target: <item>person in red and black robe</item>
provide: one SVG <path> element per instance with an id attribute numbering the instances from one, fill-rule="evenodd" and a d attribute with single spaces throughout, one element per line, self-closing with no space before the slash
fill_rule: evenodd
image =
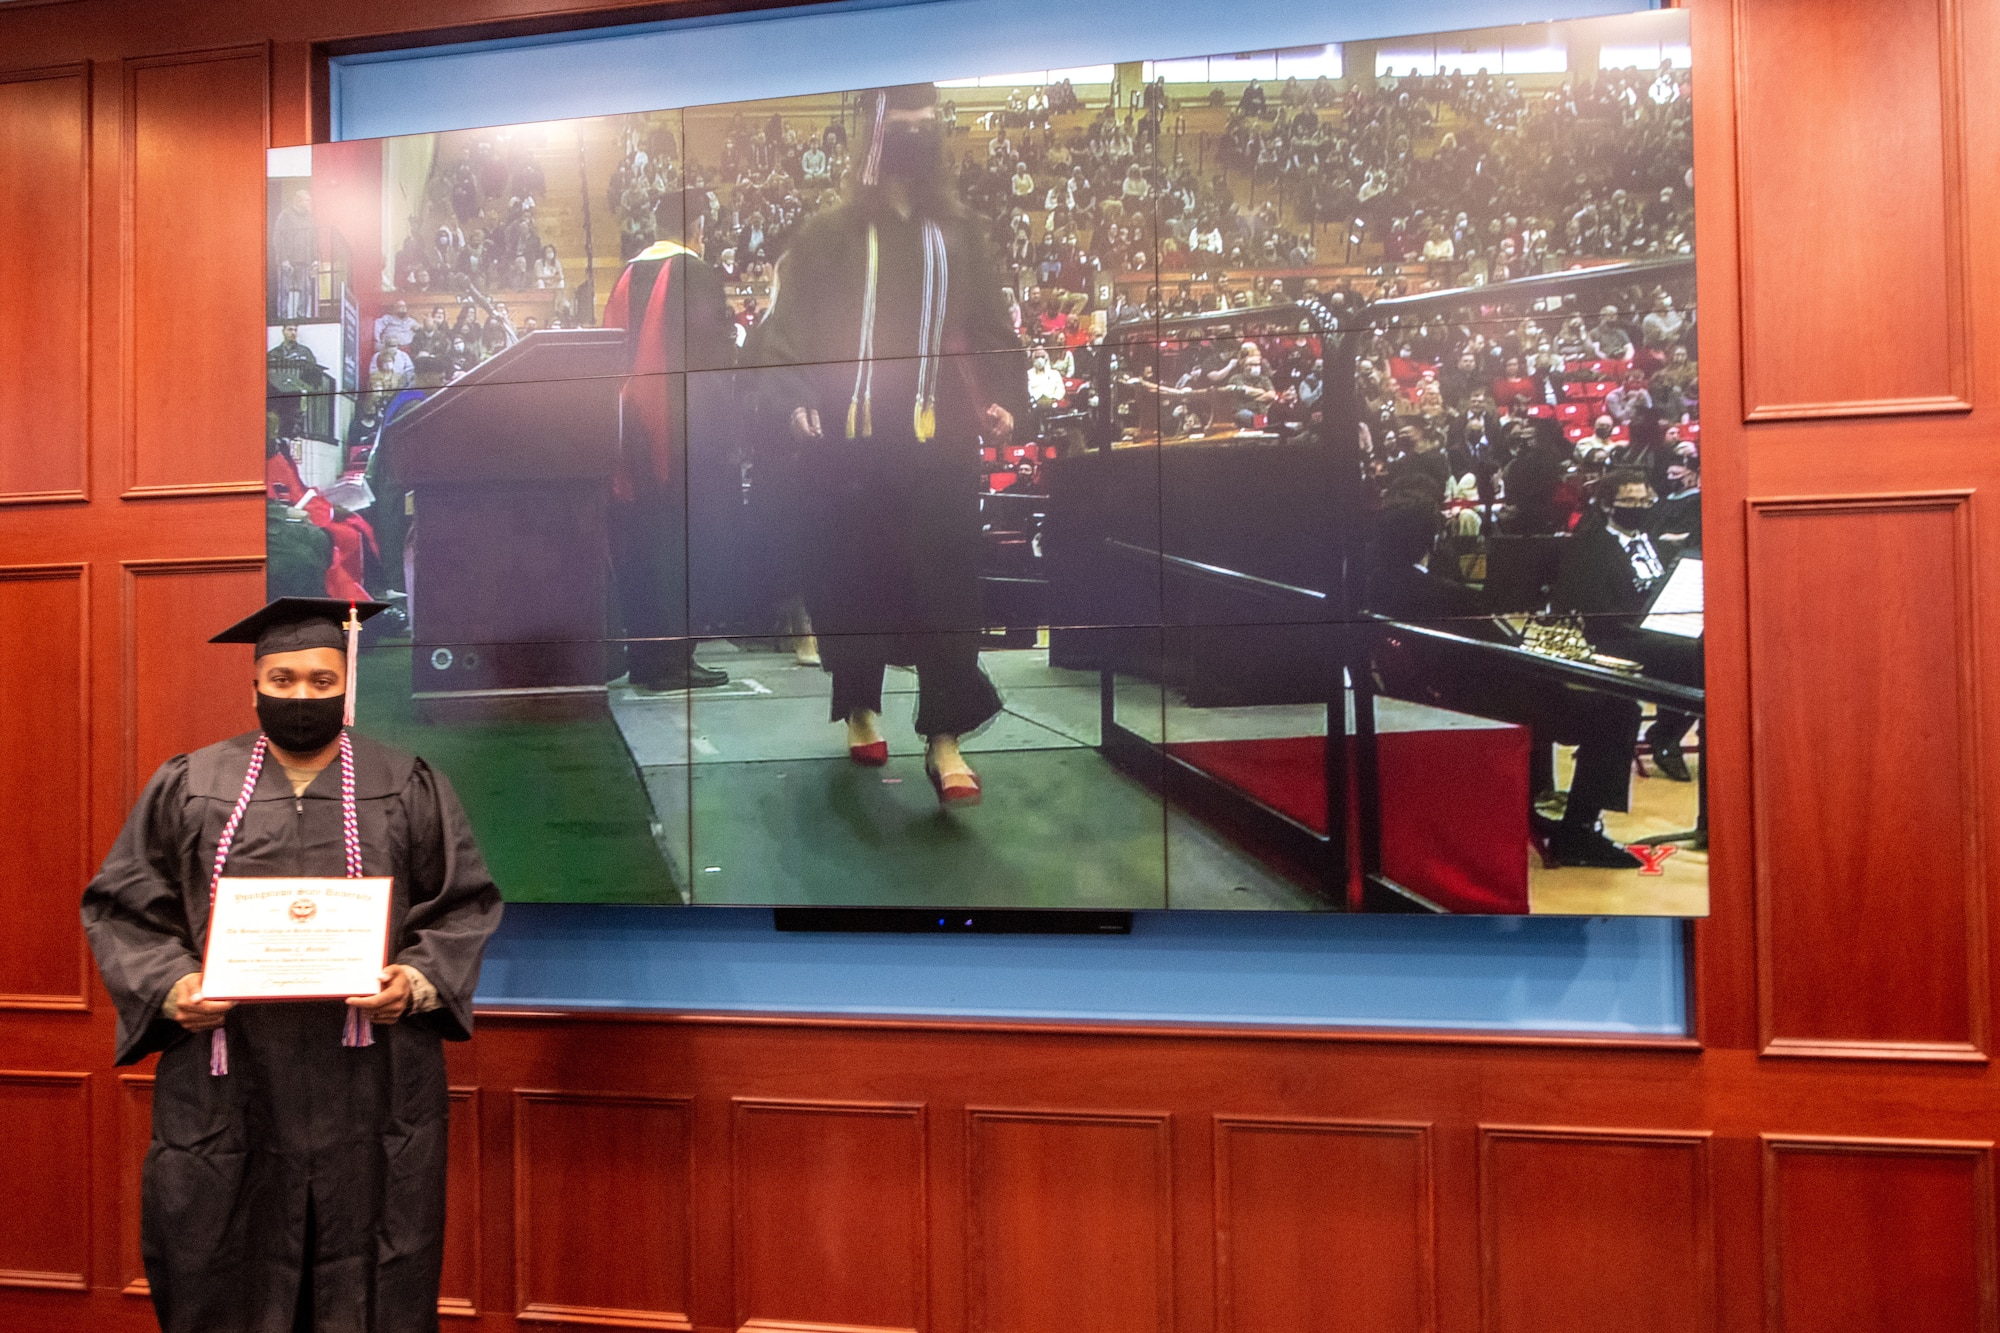
<path id="1" fill-rule="evenodd" d="M 760 350 L 774 369 L 761 377 L 775 420 L 784 421 L 815 468 L 805 599 L 832 684 L 832 720 L 846 722 L 851 757 L 866 765 L 887 759 L 878 726 L 885 664 L 914 664 L 920 681 L 915 729 L 927 739 L 926 771 L 944 804 L 972 804 L 979 785 L 959 751 L 959 739 L 998 713 L 999 697 L 979 665 L 979 449 L 1005 445 L 1028 415 L 1027 368 L 981 226 L 951 193 L 933 84 L 880 89 L 862 96 L 863 128 L 844 202 L 810 221 L 780 260 L 776 295 L 761 329 Z"/>
<path id="2" fill-rule="evenodd" d="M 707 431 L 726 423 L 727 411 L 689 409 L 690 395 L 700 405 L 726 389 L 727 376 L 690 373 L 727 370 L 734 360 L 734 333 L 722 280 L 702 258 L 707 196 L 697 190 L 668 194 L 655 211 L 657 242 L 629 261 L 606 302 L 602 323 L 627 330 L 627 377 L 620 393 L 620 456 L 610 511 L 612 556 L 631 684 L 639 689 L 670 690 L 726 684 L 727 673 L 695 663 L 689 643 L 687 535 L 689 417 L 698 415 Z"/>

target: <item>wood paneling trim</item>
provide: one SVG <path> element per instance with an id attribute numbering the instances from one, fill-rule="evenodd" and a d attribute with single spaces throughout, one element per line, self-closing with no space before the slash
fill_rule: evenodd
<path id="1" fill-rule="evenodd" d="M 78 221 L 75 292 L 48 294 L 45 301 L 13 300 L 22 309 L 54 305 L 63 309 L 65 318 L 72 309 L 78 325 L 73 367 L 74 385 L 64 385 L 58 392 L 73 391 L 74 403 L 64 408 L 75 412 L 74 438 L 68 442 L 37 438 L 36 451 L 67 447 L 78 484 L 28 490 L 0 490 L 0 506 L 88 502 L 90 429 L 89 356 L 91 333 L 91 241 L 90 192 L 93 132 L 91 71 L 88 61 L 56 67 L 0 73 L 0 85 L 72 79 L 76 84 L 80 133 L 77 148 L 77 198 Z M 40 250 L 13 257 L 18 261 L 45 270 L 48 256 Z M 6 348 L 10 340 L 0 336 L 0 348 Z"/>
<path id="2" fill-rule="evenodd" d="M 255 97 L 260 151 L 270 145 L 270 43 L 253 44 L 125 59 L 123 66 L 120 254 L 125 277 L 120 290 L 121 329 L 119 346 L 121 497 L 128 500 L 260 493 L 265 488 L 261 476 L 162 482 L 143 482 L 140 449 L 141 380 L 138 347 L 140 289 L 143 283 L 137 238 L 140 203 L 140 104 L 138 81 L 143 72 L 164 68 L 236 61 L 256 61 L 261 81 Z M 257 288 L 260 298 L 256 308 L 240 317 L 254 316 L 258 346 L 262 347 L 264 247 L 260 240 Z M 220 404 L 202 401 L 198 418 L 209 429 L 206 415 L 220 411 Z M 261 238 L 267 227 L 260 203 L 255 229 Z M 214 368 L 206 367 L 201 382 L 207 388 Z M 241 373 L 261 376 L 261 371 L 247 365 Z M 177 348 L 180 355 L 197 356 L 191 348 Z M 246 443 L 246 458 L 255 458 Z M 260 160 L 258 179 L 264 179 Z M 261 402 L 261 386 L 254 394 Z"/>
<path id="3" fill-rule="evenodd" d="M 139 586 L 145 579 L 180 575 L 207 576 L 263 572 L 265 562 L 262 555 L 185 559 L 122 560 L 121 616 L 120 637 L 122 668 L 121 683 L 122 741 L 120 770 L 126 782 L 121 803 L 129 809 L 148 775 L 138 772 L 140 626 L 137 606 Z M 202 643 L 228 623 L 222 620 L 214 626 L 194 625 L 194 643 Z M 256 609 L 253 603 L 243 613 Z"/>
<path id="4" fill-rule="evenodd" d="M 1755 915 L 1760 1051 L 1767 1056 L 1913 1061 L 1981 1062 L 1989 1056 L 1990 980 L 1986 892 L 1981 833 L 1981 714 L 1975 543 L 1970 489 L 1902 493 L 1754 498 L 1750 500 L 1748 557 L 1751 616 L 1750 649 Z M 1775 986 L 1780 950 L 1775 915 L 1777 895 L 1786 892 L 1785 867 L 1775 863 L 1770 764 L 1757 761 L 1778 751 L 1781 739 L 1767 732 L 1765 711 L 1758 706 L 1762 674 L 1776 677 L 1781 665 L 1759 650 L 1757 612 L 1761 558 L 1775 520 L 1947 514 L 1952 525 L 1950 571 L 1915 571 L 1921 582 L 1896 581 L 1895 595 L 1909 597 L 1915 588 L 1935 586 L 1924 574 L 1948 572 L 1957 585 L 1949 608 L 1957 641 L 1950 652 L 1957 671 L 1950 684 L 1962 724 L 1957 731 L 1959 781 L 1956 796 L 1964 836 L 1956 852 L 1964 896 L 1963 983 L 1967 1040 L 1859 1039 L 1788 1031 Z M 1782 606 L 1797 590 L 1773 585 L 1760 592 Z M 1823 836 L 1889 836 L 1885 830 L 1826 830 Z M 1854 719 L 1862 725 L 1880 726 L 1882 719 Z"/>
<path id="5" fill-rule="evenodd" d="M 514 1090 L 513 1156 L 514 1174 L 514 1255 L 517 1319 L 526 1323 L 549 1323 L 623 1329 L 634 1328 L 691 1333 L 695 1326 L 685 1311 L 581 1304 L 550 1299 L 534 1290 L 537 1148 L 532 1127 L 535 1109 L 550 1107 L 597 1108 L 634 1108 L 670 1112 L 692 1121 L 692 1101 L 686 1098 L 623 1093 L 576 1092 L 541 1089 Z M 689 1132 L 682 1150 L 680 1167 L 686 1192 L 679 1202 L 684 1251 L 679 1260 L 682 1273 L 692 1281 L 693 1193 L 693 1134 Z"/>
<path id="6" fill-rule="evenodd" d="M 1760 345 L 1785 341 L 1786 330 L 1759 330 L 1754 232 L 1760 213 L 1775 230 L 1785 209 L 1767 208 L 1755 187 L 1755 148 L 1744 136 L 1753 132 L 1751 89 L 1755 80 L 1785 89 L 1784 96 L 1797 98 L 1796 86 L 1760 63 L 1747 29 L 1752 5 L 1734 4 L 1738 274 L 1744 419 L 1748 422 L 1853 418 L 1970 411 L 1972 386 L 1966 159 L 1964 142 L 1963 45 L 1959 0 L 1934 0 L 1938 35 L 1938 126 L 1942 196 L 1942 253 L 1934 255 L 1927 238 L 1909 238 L 1920 263 L 1943 268 L 1945 391 L 1938 393 L 1792 401 L 1766 394 L 1771 387 L 1760 376 Z M 1870 4 L 1858 6 L 1865 24 L 1893 24 L 1898 20 L 1889 10 Z M 1761 21 L 1783 27 L 1784 20 L 1774 6 L 1766 7 Z M 1786 141 L 1769 151 L 1797 154 L 1805 145 Z M 1840 190 L 1866 196 L 1841 180 Z M 1828 27 L 1839 20 L 1822 10 Z"/>
<path id="7" fill-rule="evenodd" d="M 73 1149 L 66 1160 L 37 1134 L 21 1143 L 23 1132 L 33 1127 L 22 1124 L 19 1115 L 5 1115 L 7 1146 L 38 1156 L 40 1165 L 67 1167 L 74 1176 L 67 1189 L 52 1185 L 39 1171 L 9 1179 L 7 1212 L 31 1229 L 44 1232 L 63 1221 L 75 1220 L 76 1244 L 74 1252 L 66 1256 L 74 1265 L 57 1268 L 0 1268 L 0 1287 L 83 1292 L 89 1290 L 90 1248 L 92 1233 L 87 1150 L 77 1150 L 90 1141 L 90 1074 L 86 1072 L 26 1070 L 0 1070 L 0 1094 L 11 1088 L 69 1088 L 76 1102 L 77 1132 L 65 1137 L 65 1145 Z"/>
<path id="8" fill-rule="evenodd" d="M 0 1287 L 74 1291 L 88 1291 L 88 1283 L 82 1273 L 56 1273 L 27 1270 L 0 1269 Z"/>
<path id="9" fill-rule="evenodd" d="M 1992 1141 L 1850 1136 L 1760 1134 L 1763 1151 L 1762 1174 L 1763 1261 L 1766 1314 L 1764 1326 L 1768 1333 L 1787 1333 L 1785 1287 L 1787 1248 L 1782 1169 L 1786 1156 L 1873 1157 L 1931 1159 L 1965 1162 L 1972 1170 L 1971 1236 L 1965 1238 L 1976 1273 L 1973 1296 L 1977 1323 L 1965 1333 L 2000 1333 L 2000 1263 L 1996 1262 L 1996 1203 Z M 1931 1323 L 1932 1311 L 1910 1311 L 1921 1325 L 1947 1327 L 1949 1323 Z M 1894 1239 L 1912 1246 L 1932 1241 L 1928 1235 L 1907 1234 Z M 1825 1226 L 1845 1227 L 1850 1219 L 1827 1218 Z M 1924 1221 L 1942 1224 L 1945 1219 L 1926 1217 Z M 1891 1259 L 1891 1267 L 1901 1267 L 1902 1260 Z"/>
<path id="10" fill-rule="evenodd" d="M 155 1077 L 150 1074 L 119 1074 L 118 1111 L 119 1246 L 121 1294 L 149 1298 L 150 1286 L 144 1271 L 141 1248 L 143 1160 L 151 1142 L 151 1101 Z"/>
<path id="11" fill-rule="evenodd" d="M 662 1330 L 672 1333 L 693 1333 L 695 1326 L 684 1316 L 672 1314 L 653 1314 L 625 1309 L 559 1305 L 538 1303 L 522 1308 L 516 1315 L 518 1322 L 575 1325 L 599 1328 Z"/>
<path id="12" fill-rule="evenodd" d="M 1240 1250 L 1268 1251 L 1273 1244 L 1288 1245 L 1310 1234 L 1303 1248 L 1319 1252 L 1321 1281 L 1294 1282 L 1289 1289 L 1293 1297 L 1308 1298 L 1318 1289 L 1341 1287 L 1337 1300 L 1351 1310 L 1359 1283 L 1343 1279 L 1342 1261 L 1366 1266 L 1379 1255 L 1361 1255 L 1371 1240 L 1386 1241 L 1379 1235 L 1347 1234 L 1323 1251 L 1319 1248 L 1324 1229 L 1277 1228 L 1241 1236 L 1237 1226 L 1244 1188 L 1236 1167 L 1234 1149 L 1249 1136 L 1407 1140 L 1414 1157 L 1414 1188 L 1408 1200 L 1413 1226 L 1412 1271 L 1398 1273 L 1366 1272 L 1396 1301 L 1407 1295 L 1411 1333 L 1428 1333 L 1436 1328 L 1436 1205 L 1430 1123 L 1398 1122 L 1217 1114 L 1213 1119 L 1216 1327 L 1219 1333 L 1260 1333 L 1269 1325 L 1253 1321 L 1261 1311 L 1246 1312 L 1237 1308 L 1238 1280 L 1245 1265 Z M 1321 1312 L 1292 1309 L 1285 1326 L 1310 1327 Z M 1370 1308 L 1375 1327 L 1387 1333 L 1382 1310 Z"/>
<path id="13" fill-rule="evenodd" d="M 228 495 L 237 494 L 241 495 L 260 494 L 265 490 L 265 484 L 261 479 L 231 482 L 199 483 L 181 485 L 129 486 L 121 493 L 121 498 L 127 500 L 145 500 Z"/>
<path id="14" fill-rule="evenodd" d="M 1501 1249 L 1524 1238 L 1510 1232 L 1502 1218 L 1504 1179 L 1496 1157 L 1508 1145 L 1539 1145 L 1560 1151 L 1618 1148 L 1691 1154 L 1688 1215 L 1677 1220 L 1686 1227 L 1683 1273 L 1677 1280 L 1658 1275 L 1667 1258 L 1665 1244 L 1637 1244 L 1638 1230 L 1649 1226 L 1660 1202 L 1649 1198 L 1641 1208 L 1625 1215 L 1636 1227 L 1626 1254 L 1613 1266 L 1631 1280 L 1625 1292 L 1607 1293 L 1599 1282 L 1583 1281 L 1581 1296 L 1630 1300 L 1630 1309 L 1583 1311 L 1579 1302 L 1565 1302 L 1576 1321 L 1561 1326 L 1576 1329 L 1631 1326 L 1642 1316 L 1657 1320 L 1652 1327 L 1688 1329 L 1709 1333 L 1716 1327 L 1715 1225 L 1708 1132 L 1661 1129 L 1482 1124 L 1479 1128 L 1478 1189 L 1481 1328 L 1487 1333 L 1510 1333 Z M 1603 1265 L 1607 1256 L 1566 1248 L 1542 1257 Z M 1689 1278 L 1694 1288 L 1679 1321 L 1664 1306 L 1663 1295 L 1682 1293 Z M 1647 1281 L 1662 1281 L 1668 1290 L 1639 1291 Z M 1551 1287 L 1546 1275 L 1530 1284 L 1545 1294 Z"/>
<path id="15" fill-rule="evenodd" d="M 912 1330 L 927 1327 L 929 1209 L 927 1113 L 924 1103 L 838 1101 L 741 1097 L 732 1099 L 731 1139 L 734 1317 L 739 1329 L 786 1333 L 852 1333 L 859 1330 Z M 806 1147 L 807 1159 L 781 1157 L 772 1170 L 787 1197 L 776 1202 L 760 1187 L 758 1155 L 772 1153 L 771 1143 L 758 1144 L 753 1125 L 760 1119 L 785 1121 L 791 1132 L 783 1137 Z M 892 1160 L 890 1145 L 857 1138 L 840 1139 L 842 1123 L 904 1122 L 909 1139 L 903 1161 Z M 871 1316 L 906 1313 L 906 1321 L 860 1322 L 782 1317 L 804 1312 Z M 768 1302 L 782 1307 L 779 1315 L 758 1307 Z"/>
<path id="16" fill-rule="evenodd" d="M 749 1319 L 738 1326 L 738 1333 L 918 1333 L 918 1329 L 879 1325 L 850 1325 L 763 1319 Z"/>
<path id="17" fill-rule="evenodd" d="M 58 804 L 77 824 L 75 871 L 87 875 L 90 862 L 90 823 L 91 765 L 85 760 L 90 752 L 91 645 L 90 566 L 80 563 L 0 566 L 0 581 L 72 580 L 75 584 L 76 608 L 80 634 L 77 650 L 78 729 L 72 743 L 78 760 L 77 787 L 57 798 Z M 0 1010 L 89 1012 L 92 960 L 79 923 L 75 928 L 76 988 L 73 992 L 26 992 L 0 993 Z M 83 885 L 79 881 L 67 887 L 80 895 Z M 13 632 L 17 641 L 26 637 L 18 630 Z"/>
<path id="18" fill-rule="evenodd" d="M 481 1240 L 484 1230 L 484 1212 L 480 1181 L 482 1176 L 481 1099 L 479 1087 L 453 1085 L 447 1090 L 455 1124 L 466 1124 L 470 1155 L 453 1153 L 447 1157 L 447 1189 L 449 1197 L 452 1184 L 462 1180 L 471 1197 L 456 1200 L 447 1212 L 447 1274 L 449 1270 L 452 1218 L 469 1238 L 469 1291 L 461 1295 L 440 1293 L 438 1305 L 440 1315 L 475 1319 L 479 1313 L 477 1302 L 483 1279 Z"/>
<path id="19" fill-rule="evenodd" d="M 1021 1333 L 1024 1329 L 1059 1326 L 1102 1328 L 1107 1333 L 1149 1328 L 1168 1333 L 1174 1328 L 1174 1273 L 1172 1119 L 1170 1113 L 1047 1110 L 968 1106 L 965 1111 L 965 1235 L 966 1327 L 973 1333 Z M 1103 1175 L 1086 1182 L 1070 1177 L 1060 1184 L 1049 1177 L 1052 1163 L 1041 1161 L 1012 1183 L 1015 1196 L 1003 1197 L 994 1133 L 1012 1125 L 1076 1131 L 1128 1131 L 1145 1136 L 1149 1182 L 1127 1181 L 1150 1193 L 1151 1235 L 1139 1238 L 1139 1226 L 1123 1239 L 1110 1234 L 1113 1224 L 1132 1215 L 1133 1198 L 1119 1198 L 1116 1183 Z M 1003 1322 L 995 1313 L 1002 1294 L 993 1291 L 992 1268 L 1005 1264 L 1017 1278 L 1031 1278 L 1020 1289 L 1037 1295 L 1051 1317 L 1022 1323 Z M 1021 1269 L 1044 1269 L 1063 1262 L 1050 1247 L 1087 1239 L 1109 1246 L 1124 1240 L 1133 1242 L 1127 1254 L 1086 1256 L 1075 1261 L 1089 1272 L 1024 1274 Z M 1065 1221 L 1077 1224 L 1066 1238 L 1044 1235 L 1062 1224 L 1049 1220 L 1054 1205 L 1071 1202 L 1076 1212 Z M 1070 1172 L 1102 1164 L 1107 1155 L 1078 1146 L 1069 1151 Z M 999 1251 L 1009 1241 L 1019 1243 L 1031 1236 L 1044 1247 L 1028 1255 L 1003 1256 Z M 1115 1260 L 1142 1258 L 1152 1273 L 1131 1278 L 1132 1265 Z M 1023 1224 L 1005 1235 L 1002 1213 Z M 1068 1288 L 1053 1289 L 1065 1276 L 1076 1279 Z"/>

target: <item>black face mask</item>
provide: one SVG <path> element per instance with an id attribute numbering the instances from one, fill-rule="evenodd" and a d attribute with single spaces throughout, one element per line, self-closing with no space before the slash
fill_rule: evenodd
<path id="1" fill-rule="evenodd" d="M 324 698 L 274 696 L 259 691 L 256 696 L 256 710 L 262 729 L 273 745 L 292 754 L 307 755 L 316 753 L 334 741 L 342 731 L 345 708 L 344 696 L 338 694 Z"/>
<path id="2" fill-rule="evenodd" d="M 883 132 L 880 171 L 881 176 L 910 180 L 922 180 L 937 174 L 941 166 L 942 128 L 934 122 L 926 124 L 886 126 Z"/>
<path id="3" fill-rule="evenodd" d="M 1627 532 L 1638 532 L 1644 528 L 1649 507 L 1643 506 L 1619 505 L 1611 508 L 1611 518 L 1614 525 Z"/>

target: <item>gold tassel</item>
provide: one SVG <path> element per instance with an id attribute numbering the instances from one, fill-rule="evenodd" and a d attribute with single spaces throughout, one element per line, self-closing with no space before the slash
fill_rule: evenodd
<path id="1" fill-rule="evenodd" d="M 851 398 L 846 417 L 846 436 L 849 440 L 856 438 L 857 428 L 857 414 L 859 402 L 858 398 Z"/>
<path id="2" fill-rule="evenodd" d="M 872 438 L 872 394 L 864 394 L 861 403 L 861 437 L 866 438 Z"/>
<path id="3" fill-rule="evenodd" d="M 914 422 L 914 430 L 918 442 L 927 442 L 934 438 L 936 433 L 936 419 L 934 406 L 921 400 L 915 405 Z"/>

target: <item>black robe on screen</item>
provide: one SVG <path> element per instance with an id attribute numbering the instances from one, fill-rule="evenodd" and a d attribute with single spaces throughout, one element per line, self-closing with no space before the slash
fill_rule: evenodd
<path id="1" fill-rule="evenodd" d="M 143 1169 L 141 1241 L 152 1297 L 164 1333 L 286 1333 L 308 1279 L 315 1328 L 326 1333 L 406 1333 L 434 1329 L 442 1260 L 448 1096 L 441 1040 L 468 1038 L 481 952 L 501 913 L 500 900 L 450 785 L 421 760 L 354 734 L 357 815 L 365 874 L 394 876 L 390 960 L 419 970 L 438 992 L 439 1007 L 375 1029 L 373 1046 L 342 1046 L 342 1002 L 240 1003 L 226 1018 L 229 1073 L 210 1075 L 210 1033 L 190 1033 L 160 1011 L 173 984 L 201 965 L 214 846 L 243 785 L 255 732 L 168 760 L 152 778 L 83 899 L 83 923 L 119 1017 L 116 1064 L 131 1064 L 157 1050 L 152 1138 Z M 225 871 L 232 876 L 344 876 L 339 760 L 296 798 L 280 764 L 267 757 Z"/>

